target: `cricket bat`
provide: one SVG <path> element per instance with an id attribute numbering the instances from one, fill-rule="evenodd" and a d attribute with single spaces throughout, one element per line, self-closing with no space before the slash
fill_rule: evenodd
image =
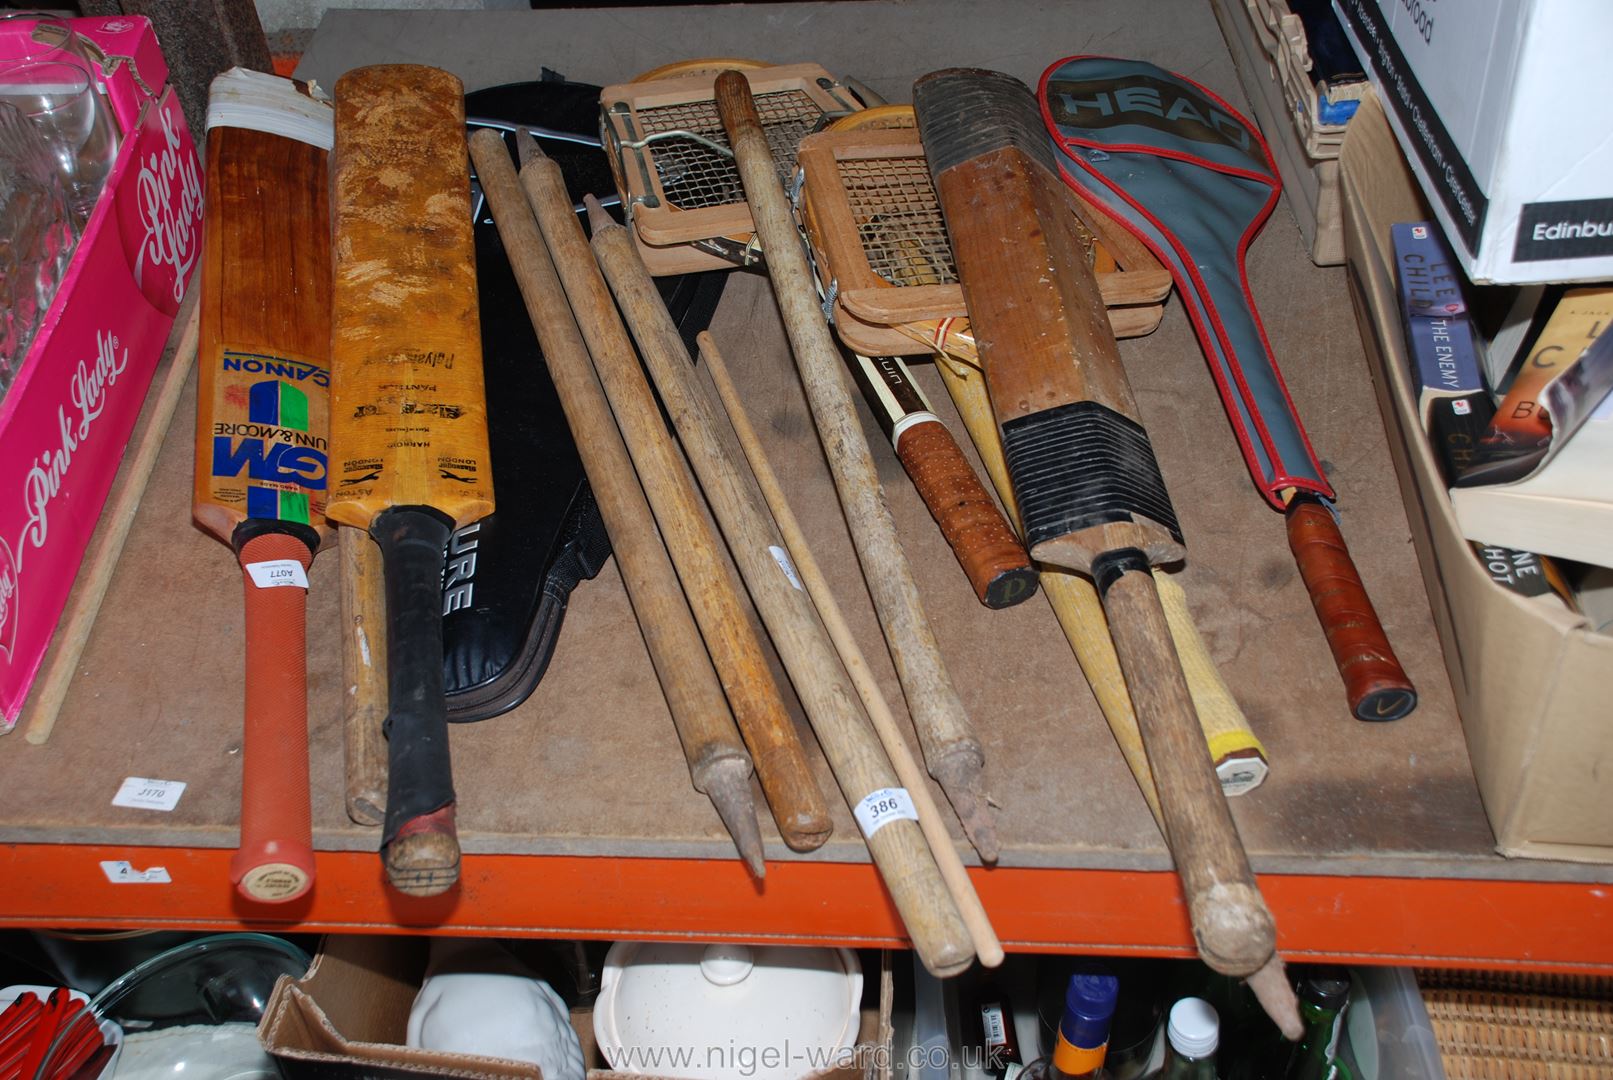
<path id="1" fill-rule="evenodd" d="M 323 524 L 327 474 L 330 287 L 327 167 L 332 135 L 332 109 L 289 80 L 234 68 L 212 83 L 208 120 L 205 236 L 201 277 L 199 374 L 193 509 L 196 522 L 236 550 L 245 589 L 245 694 L 240 848 L 231 861 L 231 876 L 244 896 L 259 901 L 288 901 L 304 894 L 313 882 L 308 754 L 305 636 L 306 571 L 328 532 Z"/>
<path id="2" fill-rule="evenodd" d="M 326 511 L 332 521 L 367 530 L 381 548 L 387 605 L 389 783 L 381 853 L 391 885 L 409 895 L 429 896 L 448 890 L 458 881 L 459 857 L 443 678 L 442 557 L 451 532 L 491 513 L 494 506 L 487 434 L 462 83 L 446 71 L 419 65 L 378 65 L 350 71 L 336 83 L 333 215 L 331 490 Z"/>

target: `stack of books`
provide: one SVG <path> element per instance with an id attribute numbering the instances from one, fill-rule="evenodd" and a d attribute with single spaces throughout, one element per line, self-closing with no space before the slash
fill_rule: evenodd
<path id="1" fill-rule="evenodd" d="M 1417 222 L 1392 227 L 1402 315 L 1424 427 L 1444 470 L 1457 520 L 1477 555 L 1497 582 L 1528 596 L 1556 596 L 1573 607 L 1576 602 L 1566 579 L 1594 581 L 1602 576 L 1588 567 L 1613 568 L 1613 381 L 1613 285 L 1546 290 L 1514 356 L 1495 356 L 1498 344 L 1480 339 L 1469 315 L 1467 284 L 1436 224 Z M 1504 373 L 1493 387 L 1486 371 Z M 1588 565 L 1558 566 L 1559 559 Z"/>

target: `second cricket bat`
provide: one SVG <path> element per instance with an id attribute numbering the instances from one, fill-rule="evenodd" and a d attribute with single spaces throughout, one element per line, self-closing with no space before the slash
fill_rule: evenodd
<path id="1" fill-rule="evenodd" d="M 459 856 L 444 693 L 441 606 L 442 558 L 450 532 L 493 511 L 480 339 L 462 83 L 446 71 L 418 65 L 379 65 L 352 70 L 337 82 L 333 193 L 333 284 L 331 486 L 327 514 L 335 522 L 367 529 L 383 551 L 388 613 L 388 800 L 381 850 L 390 882 L 403 893 L 426 896 L 446 891 L 458 880 Z"/>

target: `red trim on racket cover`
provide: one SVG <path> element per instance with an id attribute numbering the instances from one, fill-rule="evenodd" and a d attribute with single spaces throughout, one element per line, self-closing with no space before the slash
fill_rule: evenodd
<path id="1" fill-rule="evenodd" d="M 1271 171 L 1268 175 L 1223 166 L 1193 155 L 1172 152 L 1140 144 L 1101 144 L 1059 136 L 1047 102 L 1047 83 L 1057 68 L 1080 59 L 1124 59 L 1089 53 L 1062 58 L 1048 67 L 1038 81 L 1037 104 L 1049 135 L 1060 147 L 1089 145 L 1105 151 L 1142 153 L 1183 161 L 1223 173 L 1266 184 L 1270 189 L 1269 197 L 1241 235 L 1235 257 L 1240 286 L 1278 388 L 1288 408 L 1319 481 L 1278 472 L 1269 483 L 1264 477 L 1250 438 L 1230 400 L 1231 391 L 1213 357 L 1208 332 L 1214 332 L 1244 401 L 1255 404 L 1236 354 L 1231 348 L 1219 312 L 1209 298 L 1203 279 L 1193 269 L 1194 262 L 1171 229 L 1102 174 L 1083 165 L 1082 169 L 1166 236 L 1194 287 L 1190 291 L 1181 277 L 1177 261 L 1170 259 L 1155 243 L 1089 189 L 1074 182 L 1063 161 L 1057 162 L 1062 179 L 1088 197 L 1153 253 L 1160 262 L 1170 268 L 1221 397 L 1247 468 L 1263 496 L 1278 510 L 1286 509 L 1280 491 L 1290 488 L 1335 498 L 1286 385 L 1250 289 L 1246 261 L 1247 249 L 1272 214 L 1282 190 L 1269 146 L 1248 119 L 1210 90 L 1182 75 L 1170 72 L 1217 103 L 1249 131 Z M 1281 460 L 1258 409 L 1249 409 L 1259 441 L 1273 464 Z M 1198 299 L 1198 306 L 1184 298 L 1189 291 Z M 1067 158 L 1082 164 L 1078 155 L 1064 153 Z M 1203 317 L 1210 319 L 1211 331 L 1205 327 Z"/>

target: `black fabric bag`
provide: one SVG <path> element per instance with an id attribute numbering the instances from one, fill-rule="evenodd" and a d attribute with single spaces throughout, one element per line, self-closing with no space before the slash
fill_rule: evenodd
<path id="1" fill-rule="evenodd" d="M 475 235 L 481 328 L 497 512 L 453 534 L 445 558 L 444 587 L 445 682 L 450 721 L 468 722 L 491 718 L 516 707 L 535 689 L 548 666 L 573 587 L 597 574 L 610 554 L 609 541 L 491 215 L 477 194 Z M 591 137 L 597 132 L 599 87 L 547 80 L 487 89 L 467 95 L 467 115 L 530 124 Z M 722 272 L 660 279 L 661 292 L 688 341 L 709 324 L 727 276 Z M 605 156 L 598 148 L 544 138 L 543 150 L 560 164 L 575 199 L 589 192 L 605 196 L 615 190 Z"/>

